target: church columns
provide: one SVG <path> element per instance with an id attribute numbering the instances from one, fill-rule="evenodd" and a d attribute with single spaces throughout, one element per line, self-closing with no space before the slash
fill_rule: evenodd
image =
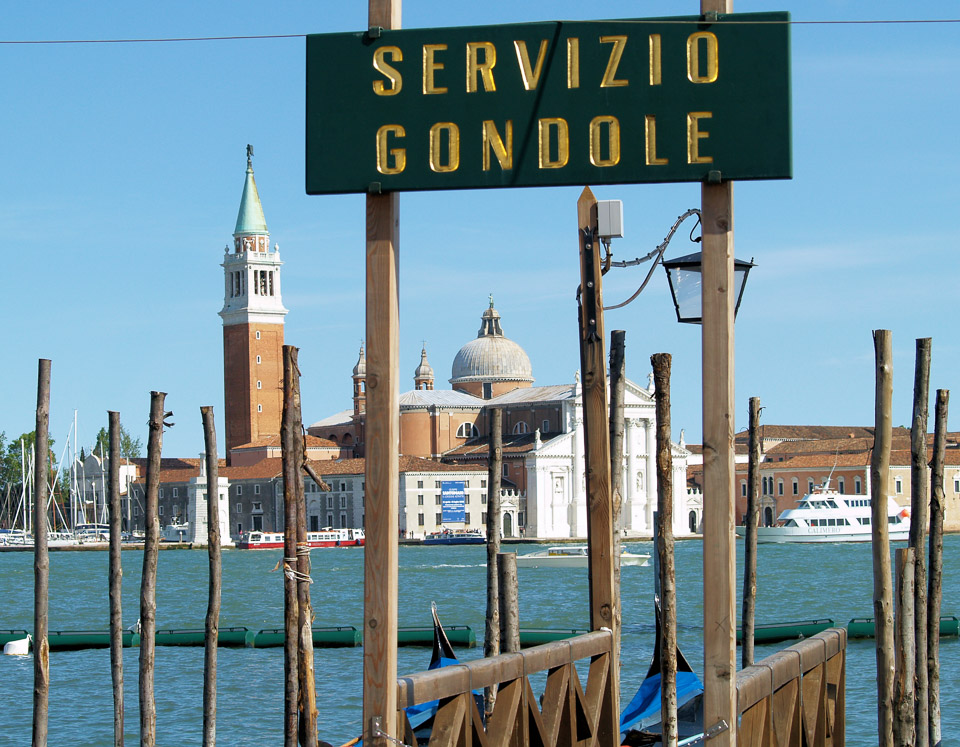
<path id="1" fill-rule="evenodd" d="M 655 424 L 653 418 L 643 419 L 646 439 L 646 478 L 645 482 L 646 492 L 646 504 L 644 516 L 647 531 L 652 532 L 654 510 L 657 504 L 657 487 L 656 464 Z"/>

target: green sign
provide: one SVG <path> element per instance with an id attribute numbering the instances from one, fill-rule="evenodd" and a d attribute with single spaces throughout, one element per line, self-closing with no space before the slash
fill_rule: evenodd
<path id="1" fill-rule="evenodd" d="M 306 190 L 308 194 L 590 184 L 791 178 L 790 138 L 789 14 L 785 13 L 726 14 L 709 23 L 696 17 L 420 29 L 307 36 L 306 81 Z"/>

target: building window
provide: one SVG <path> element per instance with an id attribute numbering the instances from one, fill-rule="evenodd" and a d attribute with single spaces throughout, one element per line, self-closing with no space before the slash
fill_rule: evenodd
<path id="1" fill-rule="evenodd" d="M 740 484 L 741 486 L 741 496 L 743 497 L 747 497 L 747 482 L 742 480 Z"/>
<path id="2" fill-rule="evenodd" d="M 519 421 L 514 425 L 513 430 L 513 434 L 525 434 L 529 432 L 528 424 L 524 421 Z"/>
<path id="3" fill-rule="evenodd" d="M 179 490 L 176 486 L 172 490 L 172 497 L 175 498 L 179 497 Z"/>
<path id="4" fill-rule="evenodd" d="M 862 494 L 862 489 L 861 480 L 859 477 L 855 477 L 855 493 L 859 495 L 860 494 Z"/>
<path id="5" fill-rule="evenodd" d="M 439 513 L 435 514 L 435 522 L 438 526 L 442 524 L 442 513 Z"/>
<path id="6" fill-rule="evenodd" d="M 902 482 L 902 478 L 898 477 L 895 480 L 895 492 L 898 494 L 902 494 L 903 487 Z"/>
<path id="7" fill-rule="evenodd" d="M 807 490 L 808 494 L 813 493 L 814 487 L 814 482 L 812 478 L 808 478 L 808 488 Z"/>
<path id="8" fill-rule="evenodd" d="M 838 478 L 838 492 L 841 494 L 845 494 L 845 481 L 843 477 L 839 477 L 841 478 Z"/>
<path id="9" fill-rule="evenodd" d="M 542 421 L 541 428 L 541 433 L 545 433 L 549 432 L 550 426 L 550 422 L 546 419 Z"/>
<path id="10" fill-rule="evenodd" d="M 424 486 L 424 481 L 422 480 L 418 480 L 417 483 L 417 487 L 418 489 L 422 489 Z"/>
<path id="11" fill-rule="evenodd" d="M 158 515 L 163 517 L 164 513 L 164 506 L 159 504 L 158 509 Z"/>
<path id="12" fill-rule="evenodd" d="M 263 531 L 263 517 L 260 515 L 254 515 L 252 518 L 252 531 Z"/>
<path id="13" fill-rule="evenodd" d="M 263 405 L 259 404 L 257 406 L 257 411 L 258 413 L 262 413 L 262 406 Z"/>
<path id="14" fill-rule="evenodd" d="M 238 503 L 235 504 L 235 510 L 237 514 L 243 513 L 242 512 L 242 504 L 238 502 Z"/>
<path id="15" fill-rule="evenodd" d="M 417 499 L 417 505 L 421 506 L 424 505 L 424 497 L 422 494 L 418 494 Z"/>
<path id="16" fill-rule="evenodd" d="M 348 488 L 346 488 L 346 483 L 344 482 L 340 482 L 340 491 L 344 491 Z"/>
<path id="17" fill-rule="evenodd" d="M 792 478 L 792 494 L 795 496 L 799 495 L 799 482 L 797 478 Z"/>
<path id="18" fill-rule="evenodd" d="M 256 357 L 256 362 L 259 366 L 261 363 L 261 357 L 262 356 L 258 355 Z"/>
<path id="19" fill-rule="evenodd" d="M 237 534 L 242 536 L 243 532 L 243 523 L 239 523 L 235 526 L 237 526 Z"/>
<path id="20" fill-rule="evenodd" d="M 257 382 L 257 390 L 262 389 L 262 383 L 259 379 Z"/>
<path id="21" fill-rule="evenodd" d="M 435 483 L 435 488 L 440 489 L 441 487 L 441 482 L 440 480 L 436 480 Z"/>
<path id="22" fill-rule="evenodd" d="M 256 340 L 260 340 L 261 338 L 261 334 L 259 330 L 255 332 L 255 338 Z"/>
<path id="23" fill-rule="evenodd" d="M 478 430 L 474 424 L 469 422 L 465 422 L 460 425 L 457 431 L 456 436 L 460 438 L 475 438 L 479 436 Z"/>
<path id="24" fill-rule="evenodd" d="M 236 487 L 236 495 L 242 495 L 243 491 L 242 489 L 243 485 L 238 484 Z"/>
<path id="25" fill-rule="evenodd" d="M 468 480 L 464 481 L 464 486 L 465 488 L 469 488 L 470 486 L 470 482 L 471 481 Z"/>
<path id="26" fill-rule="evenodd" d="M 347 525 L 347 514 L 343 512 L 341 512 L 340 517 L 340 527 L 344 529 Z"/>
<path id="27" fill-rule="evenodd" d="M 784 493 L 784 484 L 782 479 L 778 479 L 777 484 L 777 489 L 778 495 L 782 496 Z"/>
<path id="28" fill-rule="evenodd" d="M 487 519 L 487 514 L 486 512 L 482 512 L 481 517 L 481 523 L 482 525 L 486 525 Z"/>
<path id="29" fill-rule="evenodd" d="M 255 495 L 259 495 L 261 491 L 261 487 L 260 484 L 255 484 L 254 487 L 254 493 Z"/>
<path id="30" fill-rule="evenodd" d="M 484 478 L 483 480 L 482 478 L 480 487 L 482 488 L 486 488 L 487 486 L 487 482 Z"/>
<path id="31" fill-rule="evenodd" d="M 482 492 L 481 497 L 481 502 L 482 506 L 487 504 L 487 494 Z"/>
<path id="32" fill-rule="evenodd" d="M 333 525 L 333 514 L 328 512 L 327 517 L 327 521 L 326 523 L 328 527 L 332 527 Z"/>
<path id="33" fill-rule="evenodd" d="M 343 509 L 347 507 L 347 497 L 345 496 L 341 496 L 340 499 L 340 508 Z"/>
<path id="34" fill-rule="evenodd" d="M 425 521 L 424 518 L 424 514 L 419 512 L 418 517 L 418 526 L 424 526 Z"/>
<path id="35" fill-rule="evenodd" d="M 442 505 L 442 501 L 441 494 L 437 494 L 435 497 L 435 504 L 438 505 Z"/>
<path id="36" fill-rule="evenodd" d="M 464 518 L 465 524 L 469 524 L 471 519 L 470 518 L 470 514 L 469 512 L 465 512 Z"/>
<path id="37" fill-rule="evenodd" d="M 253 512 L 262 512 L 262 502 L 253 502 L 251 508 Z"/>
<path id="38" fill-rule="evenodd" d="M 465 505 L 469 505 L 470 503 L 470 496 L 469 494 L 465 494 Z"/>
<path id="39" fill-rule="evenodd" d="M 163 488 L 159 488 L 159 491 L 158 496 L 161 500 L 164 496 L 164 490 Z"/>
<path id="40" fill-rule="evenodd" d="M 509 477 L 509 466 L 506 462 L 503 465 L 503 477 Z"/>
<path id="41" fill-rule="evenodd" d="M 484 382 L 482 385 L 482 393 L 483 399 L 487 400 L 492 398 L 492 383 Z"/>

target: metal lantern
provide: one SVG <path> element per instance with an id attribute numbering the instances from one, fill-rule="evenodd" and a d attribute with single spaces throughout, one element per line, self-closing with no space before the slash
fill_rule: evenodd
<path id="1" fill-rule="evenodd" d="M 702 253 L 698 252 L 670 260 L 664 260 L 662 263 L 667 274 L 670 289 L 679 322 L 698 324 L 702 323 Z M 754 263 L 735 259 L 734 268 L 735 316 L 739 308 L 747 276 Z"/>

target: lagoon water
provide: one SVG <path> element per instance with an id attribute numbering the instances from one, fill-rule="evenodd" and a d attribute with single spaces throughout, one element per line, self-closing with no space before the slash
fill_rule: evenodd
<path id="1" fill-rule="evenodd" d="M 830 618 L 843 625 L 853 617 L 872 617 L 872 565 L 870 544 L 760 546 L 757 623 Z M 482 655 L 485 596 L 485 548 L 481 546 L 429 547 L 400 547 L 399 625 L 429 626 L 429 602 L 436 600 L 444 624 L 467 624 L 477 632 L 479 648 L 457 650 L 463 660 Z M 283 649 L 220 649 L 218 656 L 218 741 L 224 745 L 282 744 Z M 112 691 L 108 650 L 51 653 L 49 744 L 112 745 Z M 108 630 L 107 552 L 56 552 L 50 556 L 50 630 Z M 220 626 L 283 627 L 282 574 L 273 571 L 281 552 L 228 550 L 223 553 L 223 596 Z M 163 745 L 201 742 L 203 648 L 157 647 L 156 656 L 157 743 Z M 361 732 L 362 649 L 316 649 L 317 688 L 321 738 L 338 746 Z M 520 569 L 520 627 L 587 628 L 587 571 Z M 203 628 L 207 594 L 207 551 L 179 550 L 159 553 L 157 608 L 158 628 Z M 362 623 L 363 549 L 314 550 L 312 598 L 317 626 Z M 623 634 L 622 697 L 629 700 L 646 671 L 653 647 L 653 567 L 623 568 Z M 846 738 L 849 745 L 876 745 L 875 652 L 872 641 L 851 641 L 848 649 Z M 702 545 L 699 541 L 677 542 L 676 555 L 681 647 L 696 670 L 702 671 Z M 0 745 L 30 745 L 32 704 L 32 658 L 0 657 Z M 33 574 L 32 553 L 0 553 L 0 628 L 32 628 Z M 947 735 L 960 733 L 960 640 L 941 639 L 943 732 Z M 946 537 L 943 614 L 960 614 L 960 535 Z M 138 742 L 137 681 L 139 649 L 125 649 L 125 722 L 128 744 Z M 142 552 L 124 551 L 124 626 L 137 621 Z M 400 675 L 427 668 L 429 648 L 401 648 L 398 655 Z M 757 660 L 789 645 L 757 646 Z M 631 551 L 653 553 L 652 543 L 630 543 Z M 539 548 L 522 545 L 521 554 Z"/>

